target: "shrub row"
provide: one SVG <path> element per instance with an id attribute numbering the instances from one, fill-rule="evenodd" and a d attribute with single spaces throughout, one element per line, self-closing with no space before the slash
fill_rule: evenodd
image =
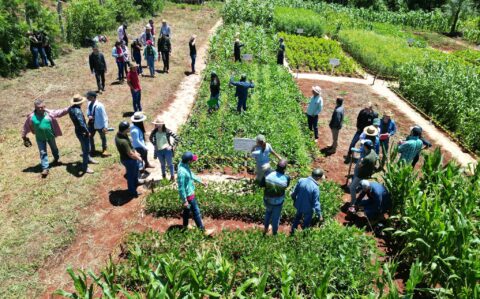
<path id="1" fill-rule="evenodd" d="M 315 12 L 305 9 L 296 9 L 284 7 L 277 7 L 274 11 L 274 19 L 273 19 L 276 31 L 282 31 L 293 34 L 299 29 L 303 29 L 303 34 L 307 36 L 312 36 L 323 37 L 324 31 L 322 25 L 322 21 Z"/>

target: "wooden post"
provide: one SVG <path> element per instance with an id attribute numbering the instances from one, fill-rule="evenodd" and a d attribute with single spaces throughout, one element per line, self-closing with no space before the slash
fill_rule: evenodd
<path id="1" fill-rule="evenodd" d="M 65 32 L 63 22 L 62 14 L 63 10 L 62 5 L 62 0 L 58 0 L 57 3 L 57 11 L 60 28 L 61 30 L 62 40 L 65 40 Z"/>

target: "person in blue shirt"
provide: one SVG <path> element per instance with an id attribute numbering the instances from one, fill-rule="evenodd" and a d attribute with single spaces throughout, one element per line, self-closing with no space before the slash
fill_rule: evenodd
<path id="1" fill-rule="evenodd" d="M 393 117 L 393 113 L 391 111 L 387 110 L 382 117 L 379 129 L 380 129 L 380 136 L 379 134 L 380 142 L 380 146 L 382 150 L 382 151 L 381 167 L 383 167 L 386 161 L 388 153 L 389 147 L 390 137 L 392 137 L 396 132 L 397 128 L 395 122 L 392 118 Z"/>
<path id="2" fill-rule="evenodd" d="M 87 99 L 88 99 L 87 110 L 88 125 L 90 136 L 90 155 L 94 156 L 96 152 L 95 147 L 95 142 L 94 137 L 97 132 L 99 133 L 102 144 L 102 156 L 107 157 L 111 155 L 107 151 L 107 144 L 106 133 L 108 129 L 108 117 L 104 106 L 101 102 L 97 100 L 97 93 L 93 91 L 89 91 L 86 95 Z"/>
<path id="3" fill-rule="evenodd" d="M 315 169 L 310 177 L 300 179 L 294 188 L 291 197 L 294 202 L 294 206 L 297 211 L 291 229 L 291 234 L 293 234 L 303 218 L 302 230 L 304 230 L 310 227 L 314 212 L 320 220 L 318 221 L 323 221 L 322 211 L 321 211 L 319 183 L 324 177 L 324 172 L 320 169 Z"/>
<path id="4" fill-rule="evenodd" d="M 281 160 L 278 164 L 276 170 L 272 172 L 262 179 L 260 186 L 265 187 L 264 194 L 264 204 L 266 209 L 264 223 L 264 234 L 268 233 L 270 222 L 272 226 L 272 234 L 275 235 L 277 234 L 281 216 L 281 213 L 285 197 L 285 192 L 290 183 L 290 177 L 285 174 L 287 164 L 287 160 Z"/>
<path id="5" fill-rule="evenodd" d="M 360 183 L 362 190 L 356 201 L 356 205 L 348 210 L 351 212 L 357 212 L 359 205 L 364 207 L 365 216 L 371 221 L 376 220 L 389 210 L 391 207 L 391 203 L 390 196 L 384 185 L 376 182 L 371 182 L 367 180 L 362 180 Z M 366 195 L 367 199 L 364 199 Z"/>
<path id="6" fill-rule="evenodd" d="M 237 110 L 240 114 L 242 111 L 247 111 L 247 105 L 246 105 L 248 94 L 248 89 L 253 88 L 255 87 L 253 82 L 251 79 L 248 83 L 246 74 L 242 74 L 240 80 L 241 81 L 234 81 L 233 75 L 230 79 L 230 80 L 229 84 L 236 87 L 236 91 L 235 95 L 238 99 L 237 106 Z"/>
<path id="7" fill-rule="evenodd" d="M 148 160 L 148 149 L 145 143 L 145 134 L 144 121 L 148 118 L 141 112 L 135 112 L 131 119 L 132 122 L 130 130 L 130 136 L 131 134 L 133 148 L 139 153 L 141 157 L 143 162 L 143 166 L 142 171 L 143 171 L 147 168 L 154 168 L 150 164 Z"/>
<path id="8" fill-rule="evenodd" d="M 82 153 L 82 172 L 90 174 L 95 173 L 92 169 L 88 167 L 88 163 L 99 164 L 89 156 L 90 147 L 90 142 L 89 137 L 90 135 L 84 115 L 81 109 L 81 106 L 87 99 L 78 94 L 73 96 L 71 102 L 72 106 L 68 110 L 69 115 L 75 128 L 75 133 L 81 145 Z"/>
<path id="9" fill-rule="evenodd" d="M 321 96 L 321 88 L 318 86 L 313 86 L 312 89 L 312 94 L 313 94 L 308 105 L 306 112 L 309 130 L 313 131 L 315 140 L 318 140 L 318 116 L 321 111 L 322 111 L 323 107 L 323 100 Z"/>
<path id="10" fill-rule="evenodd" d="M 400 143 L 398 149 L 399 154 L 400 152 L 400 161 L 403 161 L 408 164 L 413 164 L 415 157 L 419 156 L 424 144 L 420 138 L 422 131 L 421 127 L 417 126 L 412 128 L 410 136 L 408 136 L 406 141 Z"/>

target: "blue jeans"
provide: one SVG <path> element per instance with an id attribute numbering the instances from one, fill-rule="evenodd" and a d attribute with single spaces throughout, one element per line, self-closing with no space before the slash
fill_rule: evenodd
<path id="1" fill-rule="evenodd" d="M 297 211 L 295 218 L 292 224 L 291 233 L 295 233 L 294 232 L 298 227 L 299 224 L 303 217 L 303 219 L 302 229 L 304 230 L 310 227 L 313 216 L 313 211 L 311 212 L 305 213 Z"/>
<path id="2" fill-rule="evenodd" d="M 43 66 L 48 66 L 48 62 L 45 50 L 43 47 L 40 47 L 38 50 L 43 62 Z"/>
<path id="3" fill-rule="evenodd" d="M 264 221 L 264 227 L 267 232 L 268 229 L 271 222 L 272 226 L 272 231 L 273 235 L 276 235 L 277 233 L 280 221 L 281 213 L 283 205 L 283 203 L 279 205 L 272 205 L 268 204 L 264 199 L 264 204 L 266 208 L 265 216 Z"/>
<path id="4" fill-rule="evenodd" d="M 190 55 L 191 57 L 191 65 L 192 73 L 195 73 L 195 66 L 196 58 L 196 54 Z"/>
<path id="5" fill-rule="evenodd" d="M 119 61 L 117 61 L 118 73 L 118 80 L 124 80 L 125 76 L 124 77 L 124 72 L 125 62 Z"/>
<path id="6" fill-rule="evenodd" d="M 204 230 L 204 228 L 201 216 L 201 212 L 198 205 L 196 198 L 191 201 L 187 202 L 189 203 L 189 207 L 188 208 L 184 207 L 183 210 L 183 226 L 187 228 L 190 216 L 190 212 L 194 213 L 193 214 L 193 218 L 197 227 L 202 230 Z"/>
<path id="7" fill-rule="evenodd" d="M 318 139 L 318 115 L 312 116 L 307 114 L 307 119 L 309 130 L 313 131 L 315 139 Z"/>
<path id="8" fill-rule="evenodd" d="M 146 57 L 147 61 L 147 64 L 149 69 L 150 75 L 151 76 L 153 77 L 155 73 L 155 65 L 154 67 L 155 61 L 155 57 L 153 56 L 148 56 Z"/>
<path id="9" fill-rule="evenodd" d="M 125 166 L 126 170 L 127 184 L 129 193 L 133 196 L 137 196 L 138 195 L 137 191 L 139 172 L 139 163 L 137 160 L 131 159 L 127 159 L 129 160 L 122 160 L 121 163 Z"/>
<path id="10" fill-rule="evenodd" d="M 59 152 L 56 143 L 55 138 L 50 139 L 52 140 L 45 141 L 41 141 L 37 139 L 37 143 L 40 155 L 40 159 L 42 168 L 42 170 L 45 170 L 49 168 L 48 154 L 47 149 L 47 143 L 49 145 L 55 160 L 59 160 Z"/>
<path id="11" fill-rule="evenodd" d="M 88 168 L 88 164 L 90 159 L 89 155 L 90 147 L 90 142 L 89 137 L 76 132 L 76 135 L 80 143 L 82 151 L 82 168 L 84 171 Z"/>
<path id="12" fill-rule="evenodd" d="M 245 112 L 247 109 L 246 103 L 247 101 L 246 97 L 245 99 L 238 98 L 237 107 L 237 111 L 240 112 L 241 112 L 242 107 Z"/>
<path id="13" fill-rule="evenodd" d="M 348 155 L 352 154 L 351 153 L 351 148 L 355 147 L 356 143 L 359 141 L 361 133 L 363 132 L 361 131 L 356 131 L 355 135 L 354 135 L 348 150 Z"/>
<path id="14" fill-rule="evenodd" d="M 131 90 L 132 98 L 133 102 L 133 106 L 134 112 L 141 111 L 142 111 L 141 102 L 141 90 L 135 91 L 136 90 Z"/>
<path id="15" fill-rule="evenodd" d="M 99 133 L 102 144 L 102 149 L 104 152 L 107 148 L 107 146 L 106 133 L 102 130 L 104 129 L 92 129 L 94 130 L 90 130 L 90 153 L 93 154 L 95 153 L 95 146 L 94 137 L 97 131 Z"/>
<path id="16" fill-rule="evenodd" d="M 172 178 L 174 175 L 173 156 L 173 151 L 171 150 L 164 149 L 162 150 L 158 150 L 156 154 L 160 162 L 161 166 L 162 176 L 165 177 L 166 175 L 166 164 L 168 164 L 171 176 Z"/>
<path id="17" fill-rule="evenodd" d="M 35 68 L 39 68 L 39 63 L 38 59 L 39 53 L 39 49 L 36 47 L 30 47 L 30 50 L 32 54 L 33 64 L 33 65 Z"/>

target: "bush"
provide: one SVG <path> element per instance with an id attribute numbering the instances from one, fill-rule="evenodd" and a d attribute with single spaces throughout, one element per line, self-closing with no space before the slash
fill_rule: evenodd
<path id="1" fill-rule="evenodd" d="M 105 5 L 106 9 L 114 13 L 116 22 L 121 23 L 128 21 L 134 21 L 139 19 L 141 15 L 140 16 L 140 11 L 141 7 L 136 5 L 134 0 L 107 0 Z"/>
<path id="2" fill-rule="evenodd" d="M 163 11 L 164 5 L 164 0 L 134 0 L 134 4 L 138 7 L 140 8 L 140 12 L 142 16 L 147 16 L 154 15 L 158 12 L 159 12 Z"/>
<path id="3" fill-rule="evenodd" d="M 223 21 L 227 24 L 235 23 L 238 24 L 242 24 L 246 22 L 249 22 L 256 25 L 269 26 L 273 23 L 273 14 L 274 2 L 270 0 L 228 0 L 224 6 L 222 12 Z"/>
<path id="4" fill-rule="evenodd" d="M 303 29 L 303 34 L 307 36 L 315 36 L 322 37 L 324 33 L 324 30 L 322 26 L 322 21 L 317 13 L 310 10 L 304 9 L 298 9 L 282 7 L 277 7 L 274 12 L 274 21 L 275 27 L 277 31 L 283 31 L 289 33 L 296 33 L 296 29 Z"/>

